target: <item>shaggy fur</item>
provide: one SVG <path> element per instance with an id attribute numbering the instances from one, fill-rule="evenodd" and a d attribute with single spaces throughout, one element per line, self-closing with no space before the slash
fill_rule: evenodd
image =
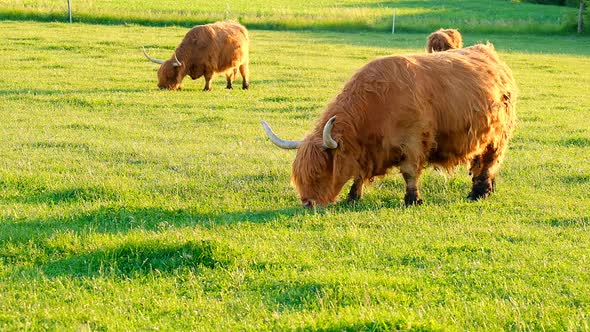
<path id="1" fill-rule="evenodd" d="M 428 53 L 444 51 L 451 49 L 463 48 L 463 42 L 462 37 L 459 31 L 455 29 L 439 29 L 428 36 L 427 41 L 426 49 Z"/>
<path id="2" fill-rule="evenodd" d="M 398 167 L 406 182 L 405 204 L 421 204 L 418 181 L 423 168 L 429 165 L 449 170 L 460 164 L 469 163 L 474 185 L 469 197 L 474 200 L 485 197 L 493 190 L 495 178 L 514 126 L 517 88 L 510 69 L 499 59 L 492 44 L 479 44 L 472 47 L 429 54 L 383 57 L 370 62 L 358 71 L 345 85 L 342 92 L 329 104 L 299 148 L 292 169 L 292 181 L 304 206 L 324 205 L 333 202 L 347 181 L 355 179 L 348 198 L 355 201 L 361 197 L 363 185 L 377 176 L 384 176 L 391 167 Z M 322 132 L 324 125 L 332 116 L 336 116 L 331 136 L 338 142 L 338 147 L 332 150 L 323 147 Z"/>
<path id="3" fill-rule="evenodd" d="M 211 89 L 210 81 L 214 73 L 226 73 L 227 88 L 231 90 L 233 81 L 239 69 L 242 79 L 242 89 L 248 89 L 249 85 L 249 39 L 247 29 L 238 23 L 232 21 L 195 26 L 187 33 L 181 43 L 176 49 L 174 54 L 158 69 L 159 88 L 174 90 L 180 88 L 183 78 L 188 75 L 194 80 L 204 75 L 206 82 L 203 90 L 207 91 Z M 176 56 L 181 63 L 181 66 L 174 66 Z"/>

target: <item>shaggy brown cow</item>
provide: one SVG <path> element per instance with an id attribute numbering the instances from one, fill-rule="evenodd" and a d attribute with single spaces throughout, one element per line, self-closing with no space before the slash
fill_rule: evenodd
<path id="1" fill-rule="evenodd" d="M 459 31 L 455 29 L 439 29 L 428 36 L 427 41 L 426 49 L 428 53 L 444 51 L 451 49 L 463 48 L 463 42 L 462 37 Z"/>
<path id="2" fill-rule="evenodd" d="M 236 22 L 231 21 L 195 26 L 188 32 L 169 60 L 164 61 L 151 58 L 144 50 L 144 55 L 151 61 L 162 65 L 158 71 L 158 88 L 174 90 L 180 88 L 182 81 L 187 74 L 194 80 L 204 75 L 206 81 L 204 91 L 209 91 L 211 87 L 211 79 L 214 73 L 226 73 L 227 88 L 232 90 L 232 83 L 239 69 L 242 79 L 242 89 L 249 89 L 249 70 L 248 66 L 249 58 L 249 39 L 247 29 Z"/>
<path id="3" fill-rule="evenodd" d="M 514 126 L 517 89 L 510 69 L 498 57 L 492 44 L 479 44 L 472 47 L 429 54 L 383 57 L 370 62 L 362 68 L 347 82 L 342 91 L 326 108 L 313 129 L 302 141 L 286 141 L 277 137 L 266 123 L 262 123 L 267 134 L 276 145 L 283 148 L 298 149 L 292 169 L 292 181 L 304 206 L 324 205 L 335 201 L 338 194 L 349 179 L 355 179 L 347 199 L 354 201 L 361 197 L 363 186 L 376 176 L 383 176 L 393 166 L 398 166 L 406 183 L 405 205 L 421 204 L 418 182 L 423 168 L 428 164 L 448 170 L 462 163 L 469 163 L 473 183 L 469 198 L 475 200 L 486 197 L 494 190 L 495 178 Z"/>

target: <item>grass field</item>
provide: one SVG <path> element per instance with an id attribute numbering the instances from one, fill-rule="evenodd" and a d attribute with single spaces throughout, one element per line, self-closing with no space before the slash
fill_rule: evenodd
<path id="1" fill-rule="evenodd" d="M 427 32 L 443 27 L 456 27 L 465 32 L 521 32 L 545 34 L 575 30 L 575 8 L 544 6 L 500 0 L 481 1 L 471 0 L 401 0 L 393 1 L 371 0 L 341 0 L 307 1 L 277 0 L 217 1 L 164 0 L 155 1 L 135 0 L 118 1 L 104 0 L 77 1 L 73 0 L 72 5 L 75 21 L 89 23 L 131 23 L 153 25 L 176 25 L 188 27 L 198 24 L 230 18 L 238 19 L 250 28 L 275 29 L 305 29 L 347 31 L 369 30 L 374 31 L 391 31 L 393 9 L 396 8 L 396 29 L 400 32 Z M 16 20 L 29 19 L 64 22 L 67 18 L 67 0 L 0 0 L 0 18 Z"/>
<path id="2" fill-rule="evenodd" d="M 302 138 L 326 104 L 356 69 L 377 55 L 423 52 L 426 34 L 405 34 L 251 31 L 251 91 L 225 90 L 224 77 L 217 77 L 211 93 L 202 92 L 203 82 L 186 80 L 183 91 L 159 91 L 156 87 L 156 67 L 144 59 L 139 50 L 144 44 L 154 57 L 167 58 L 187 29 L 1 21 L 0 30 L 3 65 L 0 80 L 0 330 L 312 330 L 333 331 L 382 330 L 560 330 L 585 331 L 590 330 L 590 127 L 587 122 L 590 109 L 590 42 L 589 38 L 465 34 L 466 44 L 490 39 L 513 70 L 521 91 L 518 107 L 519 124 L 498 180 L 497 192 L 486 201 L 468 202 L 470 180 L 464 167 L 445 177 L 428 169 L 422 181 L 423 206 L 403 208 L 403 179 L 396 173 L 375 182 L 359 205 L 340 204 L 314 212 L 303 211 L 288 180 L 294 153 L 277 149 L 264 136 L 259 121 L 265 118 L 283 137 Z"/>

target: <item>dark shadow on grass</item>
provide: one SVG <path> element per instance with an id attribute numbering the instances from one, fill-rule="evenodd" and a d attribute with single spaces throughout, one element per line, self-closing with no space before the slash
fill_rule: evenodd
<path id="1" fill-rule="evenodd" d="M 78 215 L 43 219 L 31 219 L 19 220 L 5 219 L 0 221 L 0 243 L 19 243 L 47 238 L 59 232 L 72 232 L 80 234 L 102 233 L 111 234 L 123 234 L 133 230 L 141 230 L 156 231 L 173 227 L 183 227 L 198 226 L 208 228 L 213 228 L 219 225 L 238 223 L 264 223 L 296 216 L 307 212 L 301 208 L 296 207 L 278 210 L 198 213 L 182 210 L 169 210 L 157 208 L 133 208 L 117 206 L 107 206 L 88 213 L 82 213 Z M 66 202 L 81 199 L 74 193 L 56 193 L 46 196 L 51 201 Z"/>
<path id="2" fill-rule="evenodd" d="M 169 274 L 181 269 L 195 271 L 205 268 L 209 269 L 227 266 L 232 260 L 234 255 L 230 249 L 221 245 L 215 241 L 208 240 L 194 241 L 178 244 L 163 243 L 154 240 L 137 243 L 128 243 L 120 247 L 105 249 L 52 261 L 42 265 L 41 269 L 47 277 L 67 276 L 92 278 L 99 277 L 106 277 L 129 278 L 139 275 L 152 273 L 161 274 Z"/>
<path id="3" fill-rule="evenodd" d="M 266 306 L 280 312 L 314 312 L 333 307 L 344 308 L 358 305 L 361 300 L 372 296 L 362 290 L 351 288 L 344 284 L 327 282 L 305 281 L 277 281 L 258 285 L 257 288 L 262 289 L 262 296 Z M 386 320 L 357 320 L 353 322 L 345 322 L 338 320 L 324 322 L 319 326 L 313 324 L 297 330 L 308 331 L 413 331 L 433 331 L 437 329 L 415 322 L 409 322 L 393 315 Z M 370 299 L 375 302 L 380 299 Z"/>
<path id="4" fill-rule="evenodd" d="M 54 191 L 47 191 L 28 196 L 21 201 L 25 203 L 34 204 L 45 203 L 51 205 L 56 205 L 66 203 L 71 203 L 101 199 L 105 199 L 114 200 L 118 199 L 118 194 L 116 191 L 98 187 L 90 187 L 86 188 L 73 188 Z"/>
<path id="5" fill-rule="evenodd" d="M 47 239 L 56 234 L 70 232 L 81 235 L 92 234 L 124 234 L 135 230 L 161 231 L 166 229 L 198 226 L 209 229 L 222 225 L 241 223 L 265 223 L 284 220 L 311 213 L 321 214 L 334 212 L 341 213 L 379 210 L 384 208 L 405 209 L 403 202 L 403 193 L 399 197 L 392 195 L 391 199 L 377 200 L 363 200 L 353 203 L 342 201 L 334 205 L 309 211 L 297 204 L 289 208 L 247 211 L 195 212 L 187 210 L 177 210 L 158 208 L 138 208 L 119 206 L 114 203 L 90 212 L 39 219 L 22 219 L 6 218 L 0 221 L 0 245 L 4 243 L 22 243 Z M 29 204 L 47 204 L 51 206 L 61 204 L 81 204 L 87 201 L 102 201 L 106 202 L 119 199 L 115 190 L 90 187 L 88 188 L 75 188 L 56 191 L 41 190 L 32 192 L 25 198 L 15 198 L 14 201 Z M 244 180 L 251 181 L 271 181 L 277 177 L 271 176 L 255 176 Z M 440 204 L 436 202 L 429 204 Z M 449 202 L 440 202 L 444 204 Z"/>
<path id="6" fill-rule="evenodd" d="M 379 320 L 371 321 L 364 321 L 352 323 L 340 322 L 336 322 L 329 324 L 325 324 L 321 327 L 312 326 L 303 328 L 302 331 L 334 332 L 360 332 L 369 331 L 373 332 L 398 331 L 413 331 L 417 332 L 419 331 L 423 332 L 432 331 L 442 331 L 442 329 L 432 327 L 414 322 L 409 322 L 404 319 L 400 318 L 398 319 Z"/>
<path id="7" fill-rule="evenodd" d="M 570 138 L 559 141 L 559 144 L 564 147 L 590 147 L 590 137 L 576 137 L 574 138 Z"/>
<path id="8" fill-rule="evenodd" d="M 43 205 L 51 207 L 61 205 L 85 205 L 86 203 L 103 206 L 95 210 L 77 213 L 69 212 L 62 216 L 58 215 L 46 218 L 6 218 L 0 221 L 0 243 L 13 242 L 24 242 L 47 238 L 59 232 L 72 232 L 80 234 L 102 233 L 111 234 L 123 234 L 133 230 L 157 231 L 173 227 L 186 227 L 197 226 L 207 228 L 236 223 L 264 223 L 289 219 L 310 213 L 340 213 L 372 211 L 383 209 L 404 209 L 404 184 L 398 179 L 381 183 L 376 189 L 374 184 L 371 191 L 379 191 L 379 196 L 367 195 L 356 202 L 346 202 L 346 196 L 351 184 L 346 185 L 340 194 L 341 201 L 333 205 L 308 211 L 295 202 L 291 207 L 280 209 L 198 212 L 187 209 L 170 209 L 155 207 L 145 207 L 139 208 L 126 206 L 119 202 L 122 197 L 116 188 L 100 186 L 87 186 L 53 189 L 31 180 L 15 181 L 0 181 L 0 189 L 16 193 L 11 196 L 7 194 L 3 199 L 6 202 L 31 205 Z M 446 205 L 464 200 L 469 190 L 469 184 L 462 181 L 449 181 L 444 192 L 428 189 L 442 187 L 443 180 L 436 177 L 428 177 L 428 181 L 422 184 L 424 199 L 427 205 Z M 244 187 L 261 188 L 280 179 L 277 174 L 250 174 L 228 178 L 225 187 L 229 190 L 239 190 Z M 418 209 L 424 207 L 416 206 L 409 209 Z M 132 162 L 121 158 L 121 162 Z M 265 190 L 260 196 L 268 195 Z"/>
<path id="9" fill-rule="evenodd" d="M 378 206 L 372 201 L 351 204 L 344 202 L 311 212 L 299 206 L 275 210 L 203 212 L 157 208 L 134 208 L 112 204 L 89 212 L 43 219 L 26 219 L 16 220 L 9 218 L 0 221 L 0 260 L 5 263 L 18 265 L 29 258 L 27 252 L 14 255 L 9 247 L 16 245 L 31 246 L 42 249 L 31 260 L 33 270 L 41 270 L 46 277 L 70 276 L 84 278 L 106 277 L 127 278 L 151 274 L 173 274 L 187 270 L 199 273 L 204 269 L 222 268 L 231 264 L 238 255 L 221 242 L 213 240 L 136 240 L 117 246 L 107 246 L 93 251 L 74 252 L 67 244 L 47 245 L 46 240 L 65 234 L 81 239 L 94 234 L 107 234 L 122 235 L 135 231 L 164 232 L 172 228 L 200 227 L 209 229 L 228 224 L 279 222 L 310 213 L 327 214 L 388 208 L 404 209 L 401 197 Z M 340 292 L 338 285 L 310 283 L 291 285 L 270 285 L 269 304 L 288 310 L 302 310 L 316 306 L 322 298 L 334 299 L 345 305 L 351 301 L 349 295 Z M 105 199 L 111 192 L 104 192 L 99 188 L 77 188 L 52 192 L 45 189 L 24 199 L 26 203 L 64 204 L 89 202 Z M 258 175 L 254 174 L 237 178 L 232 181 L 261 182 L 276 181 L 277 175 Z M 406 264 L 425 264 L 422 260 L 409 257 Z M 261 262 L 260 269 L 268 268 L 265 262 Z"/>
<path id="10" fill-rule="evenodd" d="M 105 201 L 109 200 L 111 201 L 119 199 L 119 193 L 115 190 L 107 187 L 97 186 L 88 186 L 65 188 L 56 190 L 48 188 L 45 184 L 38 183 L 33 179 L 5 180 L 0 179 L 0 190 L 4 190 L 8 192 L 13 192 L 13 195 L 5 194 L 2 200 L 5 202 L 12 202 L 22 204 L 42 204 L 50 206 L 61 204 L 77 203 L 95 201 L 100 200 Z M 63 149 L 70 145 L 56 145 Z M 89 149 L 81 149 L 82 152 L 88 153 Z M 14 188 L 19 192 L 14 194 Z M 42 145 L 46 148 L 48 145 Z"/>
<path id="11" fill-rule="evenodd" d="M 131 93 L 148 92 L 154 89 L 102 89 L 70 90 L 47 90 L 25 89 L 0 89 L 0 96 L 11 96 L 34 95 L 48 96 L 57 95 L 65 95 L 74 94 L 78 95 L 85 94 L 118 94 Z"/>
<path id="12" fill-rule="evenodd" d="M 539 220 L 540 223 L 549 225 L 553 227 L 575 227 L 586 228 L 590 227 L 590 216 L 581 216 L 576 218 L 552 218 L 544 220 Z"/>
<path id="13" fill-rule="evenodd" d="M 581 185 L 590 183 L 590 174 L 583 175 L 581 174 L 579 175 L 574 175 L 562 176 L 561 179 L 563 183 L 570 185 Z"/>
<path id="14" fill-rule="evenodd" d="M 264 293 L 264 297 L 269 306 L 277 308 L 279 311 L 304 310 L 317 310 L 325 297 L 330 297 L 337 291 L 329 285 L 318 282 L 299 282 L 295 281 L 290 283 L 280 282 L 276 282 L 263 285 Z"/>
<path id="15" fill-rule="evenodd" d="M 33 142 L 25 145 L 35 149 L 48 149 L 69 150 L 76 151 L 80 152 L 87 153 L 92 149 L 88 144 L 81 143 L 63 142 Z"/>
<path id="16" fill-rule="evenodd" d="M 156 274 L 174 274 L 188 269 L 197 273 L 204 269 L 224 268 L 234 260 L 235 253 L 220 241 L 210 240 L 185 240 L 176 238 L 155 240 L 149 235 L 146 240 L 136 236 L 130 236 L 130 240 L 117 246 L 106 244 L 97 249 L 73 250 L 69 245 L 60 242 L 59 237 L 63 235 L 70 239 L 83 239 L 96 234 L 112 234 L 119 238 L 131 232 L 142 231 L 162 233 L 175 228 L 199 227 L 209 229 L 222 225 L 245 223 L 263 223 L 286 220 L 308 212 L 298 207 L 274 210 L 194 212 L 189 210 L 157 208 L 137 208 L 118 205 L 119 194 L 116 189 L 89 186 L 53 190 L 33 182 L 0 182 L 0 189 L 16 187 L 22 192 L 9 201 L 36 206 L 83 206 L 87 202 L 106 206 L 87 212 L 72 212 L 47 218 L 18 218 L 6 217 L 0 221 L 0 263 L 18 266 L 28 261 L 33 264 L 30 268 L 32 272 L 40 270 L 48 277 L 70 276 L 88 278 L 102 277 L 131 278 L 139 275 Z M 32 255 L 26 251 L 15 255 L 10 247 L 31 245 L 42 251 Z M 276 178 L 272 175 L 268 176 L 253 175 L 239 178 L 238 181 L 268 181 Z"/>

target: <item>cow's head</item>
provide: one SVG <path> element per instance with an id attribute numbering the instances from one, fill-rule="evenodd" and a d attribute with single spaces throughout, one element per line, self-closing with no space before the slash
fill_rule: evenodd
<path id="1" fill-rule="evenodd" d="M 158 88 L 163 89 L 175 90 L 180 88 L 183 77 L 184 76 L 181 70 L 184 64 L 179 61 L 174 52 L 173 58 L 165 61 L 152 58 L 145 52 L 145 49 L 143 49 L 143 53 L 147 59 L 153 62 L 161 65 L 158 71 Z"/>
<path id="2" fill-rule="evenodd" d="M 271 140 L 274 144 L 284 149 L 298 149 L 292 168 L 292 183 L 299 194 L 303 206 L 309 208 L 316 206 L 323 206 L 335 202 L 338 194 L 344 185 L 353 175 L 352 163 L 341 150 L 337 141 L 332 136 L 332 129 L 337 116 L 333 116 L 325 123 L 322 133 L 312 134 L 300 141 L 290 141 L 281 139 L 273 133 L 268 124 L 262 121 L 264 129 Z"/>
<path id="3" fill-rule="evenodd" d="M 428 53 L 439 52 L 448 50 L 453 49 L 462 48 L 463 44 L 462 37 L 459 31 L 455 29 L 439 29 L 428 36 L 426 49 Z"/>

